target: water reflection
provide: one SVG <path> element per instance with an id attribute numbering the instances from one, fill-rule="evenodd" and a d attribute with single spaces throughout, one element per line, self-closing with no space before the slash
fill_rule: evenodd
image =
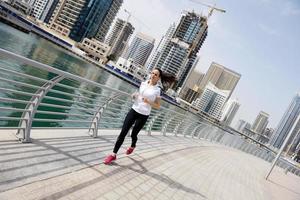
<path id="1" fill-rule="evenodd" d="M 0 47 L 56 68 L 85 78 L 113 88 L 127 92 L 133 92 L 135 87 L 117 77 L 98 67 L 88 63 L 73 55 L 69 52 L 33 34 L 27 34 L 13 28 L 4 24 L 0 23 Z M 64 79 L 61 83 L 71 87 L 54 86 L 52 89 L 42 101 L 42 105 L 37 109 L 40 111 L 46 111 L 75 114 L 85 114 L 92 115 L 94 110 L 98 108 L 102 100 L 99 95 L 109 96 L 111 92 L 91 85 L 86 83 L 81 83 Z M 14 61 L 0 58 L 0 67 L 6 69 L 18 71 L 18 72 L 47 80 L 51 80 L 56 75 Z M 0 78 L 5 78 L 27 84 L 33 84 L 37 86 L 41 86 L 46 82 L 32 79 L 31 78 L 17 75 L 1 70 Z M 24 92 L 32 93 L 36 93 L 37 88 L 31 88 L 27 86 L 0 80 L 1 87 Z M 64 119 L 83 119 L 86 117 L 76 116 L 68 117 L 64 115 L 52 115 L 41 113 L 36 113 L 35 118 L 47 118 L 63 120 Z M 1 92 L 0 96 L 7 98 L 24 100 L 29 101 L 31 97 L 26 95 L 13 92 Z M 13 103 L 4 102 L 0 102 L 0 106 L 16 108 L 25 108 L 27 104 L 12 102 Z M 33 122 L 33 126 L 61 126 L 66 125 L 59 122 L 39 122 Z M 3 111 L 0 116 L 17 117 L 21 117 L 22 111 Z M 19 121 L 0 121 L 0 126 L 16 126 Z M 60 105 L 65 107 L 57 108 L 51 107 L 51 104 Z M 78 98 L 78 96 L 89 97 L 87 98 Z M 96 104 L 96 107 L 88 104 Z M 68 125 L 79 125 L 70 123 Z M 119 106 L 117 109 L 122 110 Z M 64 94 L 60 92 L 69 93 Z"/>

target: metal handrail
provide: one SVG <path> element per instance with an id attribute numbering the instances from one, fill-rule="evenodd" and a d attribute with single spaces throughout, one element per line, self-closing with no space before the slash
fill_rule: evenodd
<path id="1" fill-rule="evenodd" d="M 41 87 L 34 85 L 27 84 L 19 81 L 15 81 L 3 78 L 0 77 L 0 81 L 3 81 L 11 83 L 18 85 L 24 86 L 29 88 L 40 89 Z"/>
<path id="2" fill-rule="evenodd" d="M 2 67 L 0 67 L 1 72 L 2 71 L 5 71 L 7 75 L 9 73 L 11 74 L 20 75 L 20 76 L 28 78 L 34 80 L 47 82 L 49 80 L 40 78 L 37 77 L 22 73 L 7 69 L 6 69 Z"/>
<path id="3" fill-rule="evenodd" d="M 90 117 L 90 115 L 76 114 L 67 113 L 57 112 L 45 111 L 39 110 L 35 113 L 45 114 L 54 115 L 58 115 L 71 116 L 86 117 Z"/>
<path id="4" fill-rule="evenodd" d="M 101 88 L 116 92 L 121 93 L 125 95 L 129 95 L 128 93 L 114 89 L 96 82 L 77 76 L 72 74 L 49 66 L 27 58 L 13 53 L 3 49 L 0 49 L 0 55 L 3 57 L 11 59 L 15 59 L 14 60 L 33 67 L 60 75 L 70 79 L 79 81 L 80 82 L 85 82 L 95 86 L 97 86 Z"/>

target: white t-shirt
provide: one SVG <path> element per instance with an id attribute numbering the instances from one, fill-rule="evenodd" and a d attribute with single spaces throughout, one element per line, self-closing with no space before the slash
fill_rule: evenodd
<path id="1" fill-rule="evenodd" d="M 160 93 L 161 91 L 158 85 L 152 85 L 148 84 L 148 81 L 144 81 L 146 82 L 142 82 L 139 88 L 138 97 L 136 97 L 134 103 L 132 107 L 135 111 L 143 115 L 150 115 L 151 110 L 151 106 L 143 101 L 143 98 L 147 98 L 149 101 L 154 102 L 157 97 L 160 97 Z"/>

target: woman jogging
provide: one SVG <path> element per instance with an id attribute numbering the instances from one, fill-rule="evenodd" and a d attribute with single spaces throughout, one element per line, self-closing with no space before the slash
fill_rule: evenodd
<path id="1" fill-rule="evenodd" d="M 164 73 L 159 69 L 156 68 L 151 72 L 150 79 L 146 81 L 141 83 L 140 87 L 138 92 L 133 94 L 132 97 L 134 99 L 134 103 L 132 107 L 128 113 L 124 121 L 122 129 L 118 137 L 113 150 L 113 153 L 107 156 L 104 161 L 104 164 L 109 164 L 117 158 L 116 155 L 119 149 L 123 143 L 126 136 L 130 128 L 134 124 L 131 134 L 132 141 L 131 146 L 127 149 L 126 154 L 128 155 L 132 153 L 136 147 L 137 137 L 138 134 L 145 124 L 150 114 L 151 108 L 160 109 L 160 96 L 161 90 L 158 84 L 159 79 L 163 85 L 172 83 L 175 81 L 175 77 Z"/>

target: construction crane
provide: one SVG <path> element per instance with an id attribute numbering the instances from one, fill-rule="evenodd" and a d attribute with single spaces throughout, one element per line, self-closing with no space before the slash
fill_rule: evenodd
<path id="1" fill-rule="evenodd" d="M 150 27 L 137 17 L 127 10 L 125 8 L 124 10 L 128 15 L 127 21 L 129 21 L 130 16 L 131 17 L 138 21 L 140 24 L 150 30 Z"/>
<path id="2" fill-rule="evenodd" d="M 192 2 L 197 3 L 210 8 L 207 18 L 207 22 L 209 18 L 212 14 L 214 10 L 224 13 L 227 12 L 223 9 L 221 9 L 214 6 L 216 5 L 212 6 L 211 5 L 195 0 L 189 0 Z M 193 51 L 197 45 L 197 44 L 199 40 L 202 36 L 204 30 L 197 32 L 196 38 L 193 43 L 189 50 L 188 55 L 188 59 L 191 56 Z"/>
<path id="3" fill-rule="evenodd" d="M 212 5 L 214 6 L 198 1 L 196 0 L 189 0 L 194 3 L 200 4 L 209 8 L 210 8 L 207 18 L 208 20 L 212 14 L 214 10 L 224 13 L 226 12 L 226 10 L 219 8 L 215 7 L 216 4 Z"/>
<path id="4" fill-rule="evenodd" d="M 128 14 L 128 16 L 126 20 L 126 23 L 128 23 L 131 16 L 132 16 L 131 12 L 127 11 L 129 10 L 124 9 L 124 12 Z"/>

